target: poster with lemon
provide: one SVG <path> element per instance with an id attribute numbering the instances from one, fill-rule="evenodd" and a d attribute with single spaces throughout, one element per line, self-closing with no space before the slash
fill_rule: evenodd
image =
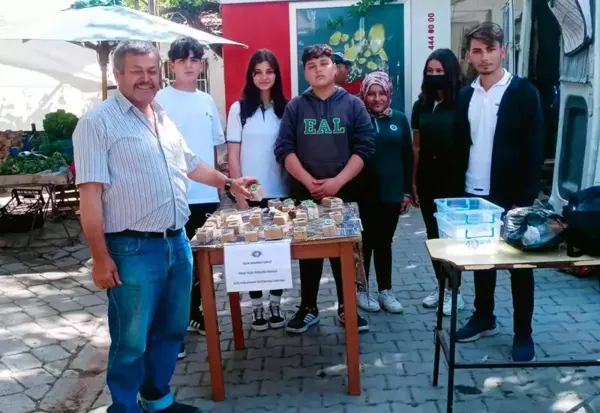
<path id="1" fill-rule="evenodd" d="M 367 14 L 361 17 L 353 16 L 349 7 L 329 7 L 309 9 L 298 9 L 296 13 L 298 54 L 298 89 L 301 93 L 309 86 L 304 78 L 302 63 L 300 58 L 304 47 L 314 44 L 329 44 L 335 52 L 341 52 L 348 60 L 352 61 L 347 82 L 352 83 L 361 82 L 367 74 L 373 71 L 386 71 L 392 79 L 394 86 L 394 98 L 392 104 L 395 109 L 404 110 L 404 10 L 402 4 L 384 4 L 370 7 Z"/>

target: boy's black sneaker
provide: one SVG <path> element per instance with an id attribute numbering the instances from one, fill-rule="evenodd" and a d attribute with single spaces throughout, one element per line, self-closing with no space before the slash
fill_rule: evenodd
<path id="1" fill-rule="evenodd" d="M 496 322 L 496 317 L 494 316 L 490 319 L 480 319 L 475 313 L 469 320 L 466 325 L 459 329 L 456 333 L 456 342 L 472 342 L 477 340 L 481 337 L 492 336 L 499 333 Z"/>
<path id="2" fill-rule="evenodd" d="M 303 333 L 307 331 L 310 327 L 319 323 L 319 312 L 317 308 L 310 309 L 306 307 L 301 307 L 293 317 L 287 324 L 286 331 L 292 333 Z"/>

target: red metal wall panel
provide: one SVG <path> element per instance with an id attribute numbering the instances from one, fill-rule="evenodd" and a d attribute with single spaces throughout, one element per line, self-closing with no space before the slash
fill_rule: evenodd
<path id="1" fill-rule="evenodd" d="M 289 4 L 285 2 L 268 2 L 264 3 L 224 4 L 222 8 L 223 37 L 249 45 L 249 49 L 231 46 L 224 46 L 224 66 L 226 103 L 228 111 L 232 103 L 240 98 L 240 94 L 245 82 L 245 75 L 249 58 L 258 49 L 267 48 L 273 51 L 277 58 L 281 68 L 284 90 L 289 99 L 291 92 L 289 14 Z"/>

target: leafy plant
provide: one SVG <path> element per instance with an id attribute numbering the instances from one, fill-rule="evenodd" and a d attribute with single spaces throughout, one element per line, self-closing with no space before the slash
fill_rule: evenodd
<path id="1" fill-rule="evenodd" d="M 350 7 L 350 16 L 355 17 L 363 17 L 367 15 L 369 10 L 372 6 L 379 5 L 383 5 L 388 3 L 392 3 L 396 0 L 359 0 L 358 2 Z"/>
<path id="2" fill-rule="evenodd" d="M 358 18 L 366 16 L 372 6 L 382 5 L 395 2 L 397 0 L 359 0 L 358 2 L 350 6 L 350 10 L 347 17 L 356 17 Z M 331 30 L 335 30 L 344 25 L 345 21 L 344 17 L 340 16 L 335 19 L 330 18 L 327 22 L 327 28 Z"/>
<path id="3" fill-rule="evenodd" d="M 220 3 L 215 0 L 153 0 L 158 9 L 160 16 L 175 22 L 187 25 L 191 27 L 212 33 L 211 27 L 207 26 L 203 23 L 201 18 L 204 13 L 220 13 Z M 142 10 L 148 10 L 148 0 L 123 0 L 128 7 L 138 7 Z"/>
<path id="4" fill-rule="evenodd" d="M 71 4 L 71 9 L 79 9 L 98 6 L 124 6 L 126 5 L 124 0 L 78 0 Z"/>
<path id="5" fill-rule="evenodd" d="M 79 119 L 76 115 L 62 110 L 57 110 L 56 112 L 48 113 L 43 120 L 44 131 L 49 143 L 67 139 L 71 139 L 74 131 Z"/>
<path id="6" fill-rule="evenodd" d="M 54 171 L 67 166 L 67 163 L 64 158 L 63 155 L 58 152 L 49 157 L 31 153 L 11 154 L 8 157 L 0 166 L 0 175 L 10 175 L 33 174 L 49 170 Z"/>

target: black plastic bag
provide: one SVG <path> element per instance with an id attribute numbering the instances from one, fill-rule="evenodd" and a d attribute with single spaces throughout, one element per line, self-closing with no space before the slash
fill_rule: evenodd
<path id="1" fill-rule="evenodd" d="M 503 219 L 504 223 L 501 234 L 502 238 L 510 245 L 524 251 L 530 251 L 549 250 L 557 248 L 565 239 L 566 235 L 566 222 L 562 216 L 550 210 L 540 206 L 516 208 L 509 211 Z"/>
<path id="2" fill-rule="evenodd" d="M 586 254 L 593 256 L 600 256 L 600 186 L 595 186 L 569 195 L 569 203 L 563 209 L 563 215 L 568 225 L 567 238 L 567 252 L 569 256 L 576 257 Z"/>

